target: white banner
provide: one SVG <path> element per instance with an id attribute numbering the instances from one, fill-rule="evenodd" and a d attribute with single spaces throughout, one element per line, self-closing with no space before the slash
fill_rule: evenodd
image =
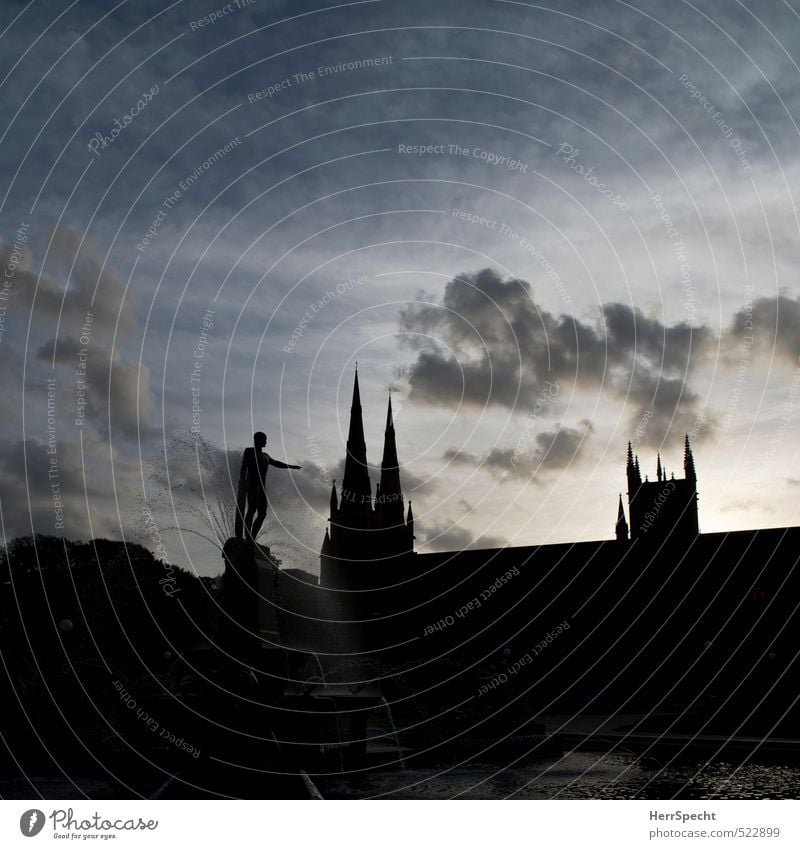
<path id="1" fill-rule="evenodd" d="M 423 849 L 435 845 L 474 849 L 517 847 L 605 847 L 639 849 L 644 846 L 738 846 L 797 847 L 800 843 L 800 801 L 539 801 L 454 803 L 419 801 L 328 802 L 324 808 L 309 801 L 41 801 L 0 801 L 0 846 L 30 848 L 46 841 L 110 843 L 116 846 L 180 849 L 184 847 L 224 847 L 315 846 L 327 849 L 366 849 L 378 843 L 382 849 Z"/>

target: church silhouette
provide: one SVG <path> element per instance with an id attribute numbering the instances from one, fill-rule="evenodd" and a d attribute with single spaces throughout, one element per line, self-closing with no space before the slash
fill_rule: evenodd
<path id="1" fill-rule="evenodd" d="M 334 480 L 331 488 L 329 520 L 320 552 L 320 586 L 343 590 L 370 590 L 386 582 L 380 576 L 411 565 L 417 558 L 414 551 L 414 521 L 411 503 L 406 507 L 402 488 L 391 399 L 388 403 L 380 477 L 373 496 L 368 466 L 358 374 L 356 369 L 351 404 L 343 483 L 339 491 Z M 690 541 L 699 534 L 697 478 L 692 448 L 687 434 L 685 442 L 682 479 L 666 472 L 658 453 L 655 480 L 642 479 L 639 460 L 629 441 L 626 467 L 629 523 L 620 494 L 615 531 L 616 542 L 645 539 L 650 542 L 676 540 Z M 423 561 L 431 555 L 420 555 Z"/>
<path id="2" fill-rule="evenodd" d="M 414 670 L 401 675 L 426 696 L 412 702 L 426 712 L 464 699 L 487 716 L 513 714 L 513 705 L 529 707 L 510 722 L 524 722 L 534 704 L 537 711 L 667 710 L 689 705 L 694 719 L 715 728 L 761 731 L 776 722 L 794 733 L 800 726 L 794 681 L 800 671 L 794 638 L 798 624 L 800 528 L 793 527 L 700 534 L 698 515 L 698 482 L 692 445 L 685 439 L 682 476 L 676 476 L 657 455 L 654 480 L 641 473 L 640 462 L 629 443 L 626 462 L 627 504 L 622 495 L 610 517 L 611 538 L 596 541 L 420 553 L 414 550 L 414 515 L 403 493 L 391 402 L 388 406 L 380 478 L 373 494 L 368 468 L 358 375 L 354 383 L 342 486 L 331 489 L 329 521 L 320 552 L 320 577 L 313 593 L 286 588 L 281 596 L 280 628 L 287 640 L 309 640 L 309 621 L 316 621 L 315 645 L 338 656 L 365 658 L 382 670 Z"/>
<path id="3" fill-rule="evenodd" d="M 414 546 L 414 521 L 410 502 L 406 513 L 401 484 L 391 400 L 388 404 L 380 479 L 373 499 L 367 459 L 357 371 L 354 380 L 343 484 L 338 496 L 335 480 L 331 490 L 329 523 L 320 554 L 320 582 L 323 586 L 354 589 L 370 587 L 371 568 L 386 566 L 393 561 L 412 554 Z"/>

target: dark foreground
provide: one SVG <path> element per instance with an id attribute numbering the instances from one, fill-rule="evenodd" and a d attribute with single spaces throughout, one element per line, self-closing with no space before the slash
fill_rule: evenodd
<path id="1" fill-rule="evenodd" d="M 690 760 L 667 764 L 626 751 L 605 752 L 572 750 L 563 755 L 514 765 L 471 764 L 446 768 L 393 767 L 324 778 L 315 777 L 316 786 L 324 798 L 335 799 L 607 799 L 796 799 L 800 781 L 800 767 L 796 764 Z M 30 776 L 27 780 L 19 778 L 0 781 L 0 797 L 7 799 L 104 799 L 129 797 L 134 795 L 109 778 L 82 776 L 69 779 L 53 776 Z M 193 784 L 191 776 L 178 775 L 175 780 L 142 789 L 144 798 L 180 799 L 206 795 Z M 259 789 L 295 798 L 313 798 L 313 792 L 301 778 L 275 778 L 274 782 L 255 778 L 251 790 L 256 797 Z"/>

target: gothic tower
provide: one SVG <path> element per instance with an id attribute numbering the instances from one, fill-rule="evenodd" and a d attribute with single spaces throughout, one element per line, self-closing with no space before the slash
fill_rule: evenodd
<path id="1" fill-rule="evenodd" d="M 374 499 L 371 490 L 364 433 L 358 376 L 356 371 L 350 417 L 343 484 L 338 496 L 334 481 L 331 492 L 329 526 L 324 537 L 320 555 L 321 563 L 320 584 L 328 587 L 346 589 L 368 589 L 381 584 L 383 575 L 388 573 L 388 567 L 398 565 L 398 559 L 413 552 L 413 517 L 409 503 L 408 514 L 404 516 L 404 499 L 401 486 L 391 399 L 388 404 L 380 478 Z"/>
<path id="2" fill-rule="evenodd" d="M 647 478 L 642 482 L 638 456 L 634 456 L 631 443 L 628 444 L 627 465 L 628 495 L 630 526 L 630 538 L 660 542 L 668 538 L 672 540 L 689 539 L 699 534 L 697 499 L 697 478 L 691 446 L 688 435 L 685 440 L 684 459 L 684 479 L 676 479 L 673 473 L 669 478 L 658 453 L 655 480 L 651 481 Z"/>

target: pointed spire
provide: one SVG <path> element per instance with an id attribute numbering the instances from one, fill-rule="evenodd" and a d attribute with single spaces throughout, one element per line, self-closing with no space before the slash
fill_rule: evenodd
<path id="1" fill-rule="evenodd" d="M 358 378 L 357 363 L 356 361 L 354 372 L 354 382 L 353 395 L 351 405 L 351 409 L 357 406 L 360 412 L 361 409 L 360 392 Z"/>
<path id="2" fill-rule="evenodd" d="M 632 498 L 641 483 L 641 477 L 638 466 L 638 457 L 634 459 L 634 455 L 631 443 L 628 443 L 627 464 L 626 473 L 627 477 L 629 497 Z"/>
<path id="3" fill-rule="evenodd" d="M 622 498 L 622 494 L 620 492 L 618 504 L 618 514 L 615 529 L 615 533 L 617 541 L 627 541 L 629 529 L 624 510 Z"/>
<path id="4" fill-rule="evenodd" d="M 699 534 L 699 521 L 697 504 L 698 500 L 697 495 L 697 477 L 691 445 L 688 434 L 685 436 L 685 449 L 684 464 L 685 478 L 691 488 L 691 495 L 689 503 L 688 518 L 691 532 L 695 535 Z"/>
<path id="5" fill-rule="evenodd" d="M 403 517 L 403 502 L 398 460 L 391 397 L 390 393 L 388 402 L 384 442 L 383 456 L 381 466 L 380 491 L 384 521 L 391 517 L 393 523 L 402 525 Z"/>
<path id="6" fill-rule="evenodd" d="M 415 539 L 414 532 L 414 519 L 412 509 L 411 502 L 409 499 L 406 521 L 406 526 L 410 539 L 412 542 L 412 549 L 413 547 L 413 540 Z"/>
<path id="7" fill-rule="evenodd" d="M 665 477 L 662 468 L 660 453 L 658 451 L 657 458 L 657 479 L 660 483 L 664 477 Z"/>
<path id="8" fill-rule="evenodd" d="M 697 482 L 696 473 L 691 445 L 688 434 L 685 437 L 684 471 L 686 480 L 691 482 L 695 487 Z"/>
<path id="9" fill-rule="evenodd" d="M 371 508 L 371 487 L 368 470 L 357 369 L 356 367 L 351 408 L 341 503 L 342 508 L 351 511 Z"/>
<path id="10" fill-rule="evenodd" d="M 333 518 L 338 511 L 338 500 L 337 496 L 336 483 L 335 478 L 332 483 L 330 498 L 330 518 Z"/>

